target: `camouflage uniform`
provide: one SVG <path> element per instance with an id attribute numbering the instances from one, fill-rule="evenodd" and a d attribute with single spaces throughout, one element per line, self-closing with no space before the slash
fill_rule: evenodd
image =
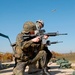
<path id="1" fill-rule="evenodd" d="M 43 20 L 37 20 L 36 23 L 36 29 L 37 27 L 36 34 L 42 33 L 40 32 L 43 27 L 44 27 L 44 23 Z M 48 46 L 44 45 L 43 48 L 43 50 L 45 50 L 47 54 L 48 61 L 51 59 L 52 55 L 52 53 L 48 50 Z M 43 44 L 47 44 L 47 40 L 44 39 L 43 42 Z M 42 25 L 42 27 L 40 27 L 39 23 L 43 24 Z M 44 30 L 42 34 L 46 33 L 45 32 L 45 30 Z"/>
<path id="2" fill-rule="evenodd" d="M 52 58 L 52 54 L 48 48 L 49 47 L 45 46 L 44 49 L 45 50 L 47 54 L 47 59 L 46 57 L 47 60 L 46 61 L 48 65 L 50 59 Z"/>
<path id="3" fill-rule="evenodd" d="M 47 40 L 43 39 L 42 40 L 42 48 L 41 46 L 42 50 L 44 50 L 46 53 L 46 57 L 41 58 L 38 62 L 37 60 L 38 66 L 38 68 L 41 69 L 43 68 L 44 69 L 44 73 L 45 71 L 46 67 L 47 69 L 47 63 L 48 65 L 50 58 L 51 60 L 52 55 L 53 54 L 49 51 L 47 46 L 46 45 Z M 36 29 L 36 34 L 39 34 L 41 30 L 41 28 L 45 27 L 44 26 L 44 22 L 42 20 L 38 20 L 36 21 L 36 25 L 37 31 Z M 42 27 L 39 26 L 39 23 L 43 24 L 42 25 Z M 48 72 L 49 75 L 48 70 L 46 70 L 47 73 L 45 73 L 47 75 Z M 43 34 L 45 32 L 44 30 Z M 46 64 L 43 64 L 44 63 Z M 45 66 L 43 66 L 43 65 L 44 65 Z"/>
<path id="4" fill-rule="evenodd" d="M 13 73 L 16 75 L 24 75 L 24 71 L 26 66 L 37 61 L 38 60 L 42 57 L 44 56 L 42 55 L 46 55 L 45 51 L 41 50 L 40 47 L 41 46 L 40 42 L 38 43 L 37 44 L 31 41 L 32 37 L 30 37 L 30 33 L 28 32 L 35 31 L 36 27 L 34 23 L 30 21 L 25 23 L 23 28 L 25 29 L 19 34 L 18 35 L 16 39 L 16 43 L 15 52 L 15 56 L 16 62 L 15 60 L 16 65 L 13 70 Z"/>

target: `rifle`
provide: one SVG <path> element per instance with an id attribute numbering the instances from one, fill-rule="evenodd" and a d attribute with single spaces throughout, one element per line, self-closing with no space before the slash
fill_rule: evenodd
<path id="1" fill-rule="evenodd" d="M 36 34 L 32 35 L 23 35 L 26 37 L 34 37 L 38 36 L 42 37 L 44 35 L 50 36 L 54 36 L 65 35 L 69 35 L 66 33 L 61 33 L 61 34 L 58 32 L 54 32 L 42 33 L 44 32 L 40 33 L 39 31 L 39 34 L 34 35 Z"/>
<path id="2" fill-rule="evenodd" d="M 45 40 L 43 42 L 46 40 L 42 37 L 45 35 L 52 37 L 54 36 L 55 38 L 55 36 L 64 35 L 69 35 L 67 33 L 63 33 L 61 34 L 58 32 L 53 32 L 45 33 L 44 30 L 41 30 L 38 34 L 34 35 L 36 34 L 32 35 L 26 35 L 22 36 L 26 39 L 26 36 L 28 40 L 28 36 L 30 38 L 34 38 L 38 36 L 39 36 L 41 40 Z"/>
<path id="3" fill-rule="evenodd" d="M 51 42 L 48 40 L 47 40 L 46 44 L 50 46 L 52 44 L 62 43 L 64 41 L 57 41 Z"/>
<path id="4" fill-rule="evenodd" d="M 64 41 L 54 41 L 56 42 L 51 42 L 51 44 L 63 43 L 62 42 Z"/>
<path id="5" fill-rule="evenodd" d="M 43 35 L 54 36 L 65 35 L 69 35 L 66 33 L 62 33 L 61 35 L 58 31 L 56 32 L 51 32 L 45 33 L 45 30 L 43 30 L 45 29 L 39 30 L 39 33 L 35 35 Z"/>
<path id="6" fill-rule="evenodd" d="M 61 33 L 61 34 L 58 32 L 51 32 L 49 33 L 44 33 L 44 35 L 50 36 L 54 36 L 65 35 L 69 35 L 66 33 Z"/>

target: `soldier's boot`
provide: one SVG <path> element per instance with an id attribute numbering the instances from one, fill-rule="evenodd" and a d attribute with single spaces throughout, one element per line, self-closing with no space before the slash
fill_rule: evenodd
<path id="1" fill-rule="evenodd" d="M 13 70 L 13 75 L 17 75 L 17 69 L 15 67 Z"/>
<path id="2" fill-rule="evenodd" d="M 15 75 L 16 70 L 17 69 L 13 68 L 13 75 Z"/>
<path id="3" fill-rule="evenodd" d="M 13 70 L 13 75 L 24 75 L 24 71 L 23 70 L 19 70 L 15 68 Z"/>
<path id="4" fill-rule="evenodd" d="M 36 63 L 38 62 L 36 62 L 30 65 L 29 66 L 28 74 L 36 73 L 37 75 L 37 71 L 38 72 L 42 71 L 38 68 L 37 69 Z"/>
<path id="5" fill-rule="evenodd" d="M 46 66 L 43 70 L 43 75 L 51 75 L 50 72 L 49 73 L 47 68 Z"/>

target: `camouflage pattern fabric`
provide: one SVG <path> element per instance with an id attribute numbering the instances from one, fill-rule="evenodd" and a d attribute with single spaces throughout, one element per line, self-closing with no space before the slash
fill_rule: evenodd
<path id="1" fill-rule="evenodd" d="M 16 51 L 15 52 L 16 52 L 15 57 L 17 59 L 15 60 L 15 67 L 14 67 L 14 71 L 17 71 L 16 73 L 20 71 L 20 73 L 23 75 L 23 70 L 25 69 L 23 67 L 25 66 L 23 66 L 21 64 L 22 68 L 21 68 L 21 71 L 20 70 L 17 71 L 16 67 L 18 67 L 19 65 L 17 65 L 19 62 L 24 62 L 24 63 L 34 58 L 35 56 L 38 53 L 38 51 L 36 51 L 36 49 L 39 50 L 40 44 L 35 44 L 35 43 L 33 43 L 32 41 L 23 39 L 23 35 L 24 35 L 23 33 L 18 34 L 17 39 L 16 39 Z M 26 37 L 26 39 L 28 38 Z M 25 63 L 24 65 L 26 65 Z M 23 70 L 22 69 L 23 68 Z M 40 57 L 39 57 L 40 58 Z M 15 70 L 16 69 L 16 70 Z M 14 72 L 15 73 L 15 72 Z"/>
<path id="2" fill-rule="evenodd" d="M 23 31 L 25 31 L 20 33 L 20 35 L 19 33 L 16 39 L 15 53 L 14 55 L 15 57 L 15 66 L 13 70 L 13 73 L 16 75 L 24 75 L 24 71 L 25 67 L 28 63 L 28 61 L 32 59 L 34 57 L 33 54 L 35 51 L 34 52 L 35 48 L 38 49 L 39 48 L 39 44 L 36 44 L 31 41 L 32 38 L 28 37 L 24 37 L 25 34 L 28 35 L 27 33 L 28 33 L 35 30 L 36 28 L 35 24 L 33 22 L 29 21 L 27 23 L 26 21 L 23 27 Z"/>
<path id="3" fill-rule="evenodd" d="M 23 31 L 25 31 L 19 34 L 18 35 L 16 39 L 15 55 L 16 60 L 15 61 L 16 64 L 13 70 L 13 73 L 16 75 L 24 75 L 24 71 L 26 66 L 29 64 L 29 60 L 31 60 L 31 63 L 33 63 L 40 59 L 43 61 L 41 61 L 42 67 L 44 67 L 46 63 L 45 64 L 46 60 L 46 52 L 44 50 L 40 50 L 42 49 L 41 46 L 41 41 L 38 43 L 34 43 L 30 40 L 33 38 L 31 38 L 28 36 L 29 37 L 24 37 L 24 35 L 28 35 L 28 33 L 30 36 L 29 32 L 31 32 L 37 29 L 36 28 L 36 27 L 34 23 L 29 21 L 30 22 L 26 22 L 23 27 Z"/>
<path id="4" fill-rule="evenodd" d="M 36 26 L 35 23 L 31 22 L 32 21 L 28 21 L 24 23 L 23 28 L 26 33 L 32 31 L 36 30 Z"/>
<path id="5" fill-rule="evenodd" d="M 18 62 L 16 66 L 13 70 L 14 75 L 24 75 L 24 71 L 26 66 L 27 66 L 27 62 Z"/>
<path id="6" fill-rule="evenodd" d="M 17 57 L 21 59 L 23 58 L 23 60 L 26 56 L 27 59 L 27 55 L 30 59 L 31 58 L 35 57 L 32 55 L 35 55 L 39 52 L 40 48 L 39 50 L 40 46 L 40 43 L 37 44 L 32 42 L 31 40 L 32 39 L 28 37 L 28 41 L 26 36 L 26 40 L 24 36 L 24 40 L 23 38 L 23 36 L 24 34 L 22 33 L 18 34 L 18 35 L 16 41 L 16 55 L 15 53 L 16 57 Z M 24 55 L 25 57 L 23 57 Z"/>

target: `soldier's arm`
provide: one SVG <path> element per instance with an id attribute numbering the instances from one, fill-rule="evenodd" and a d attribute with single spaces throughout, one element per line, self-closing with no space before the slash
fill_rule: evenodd
<path id="1" fill-rule="evenodd" d="M 34 44 L 40 41 L 40 37 L 36 37 L 28 41 L 26 41 L 24 42 L 22 48 L 28 48 L 29 46 L 34 47 L 38 44 Z"/>
<path id="2" fill-rule="evenodd" d="M 22 35 L 20 34 L 19 33 L 16 39 L 16 45 L 20 47 L 21 49 L 23 38 L 22 40 Z"/>
<path id="3" fill-rule="evenodd" d="M 30 46 L 32 45 L 30 44 L 34 43 L 30 40 L 28 41 L 23 42 L 22 49 L 24 48 L 28 48 Z"/>
<path id="4" fill-rule="evenodd" d="M 22 34 L 18 34 L 16 41 L 17 45 L 22 49 L 24 48 L 28 48 L 33 42 L 31 40 L 27 41 L 24 41 L 23 36 Z"/>

